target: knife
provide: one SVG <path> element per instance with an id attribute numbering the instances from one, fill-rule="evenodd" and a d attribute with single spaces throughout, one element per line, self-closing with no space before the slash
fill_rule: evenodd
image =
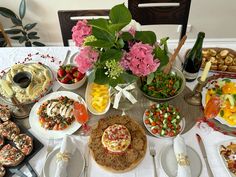
<path id="1" fill-rule="evenodd" d="M 210 168 L 209 163 L 208 161 L 206 152 L 202 139 L 199 134 L 196 134 L 196 135 L 198 142 L 198 143 L 200 147 L 201 152 L 205 161 L 206 166 L 208 174 L 209 177 L 214 177 L 214 176 Z"/>

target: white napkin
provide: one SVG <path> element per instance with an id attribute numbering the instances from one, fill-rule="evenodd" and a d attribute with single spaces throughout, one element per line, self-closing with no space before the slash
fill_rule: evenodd
<path id="1" fill-rule="evenodd" d="M 188 159 L 187 152 L 186 143 L 185 145 L 184 138 L 179 135 L 177 135 L 177 136 L 174 140 L 174 150 L 176 157 L 178 165 L 177 177 L 191 177 L 190 163 Z"/>
<path id="2" fill-rule="evenodd" d="M 63 139 L 61 146 L 60 151 L 57 155 L 58 160 L 57 162 L 57 166 L 55 174 L 55 177 L 67 177 L 67 166 L 69 161 L 76 149 L 76 146 L 72 140 L 72 138 L 71 137 L 66 135 Z"/>

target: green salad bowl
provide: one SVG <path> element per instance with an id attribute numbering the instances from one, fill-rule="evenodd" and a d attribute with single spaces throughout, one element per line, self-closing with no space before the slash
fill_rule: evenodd
<path id="1" fill-rule="evenodd" d="M 144 96 L 153 101 L 159 102 L 163 102 L 171 100 L 179 96 L 183 91 L 185 87 L 186 83 L 186 82 L 185 78 L 183 74 L 178 68 L 174 67 L 173 66 L 169 74 L 171 74 L 175 75 L 179 77 L 181 81 L 181 85 L 179 87 L 178 91 L 172 96 L 163 98 L 159 98 L 154 96 L 149 95 L 145 92 L 142 89 L 142 85 L 143 87 L 142 83 L 141 79 L 142 78 L 138 79 L 137 83 L 138 87 Z"/>

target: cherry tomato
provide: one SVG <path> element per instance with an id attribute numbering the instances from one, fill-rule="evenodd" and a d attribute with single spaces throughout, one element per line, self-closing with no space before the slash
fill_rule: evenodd
<path id="1" fill-rule="evenodd" d="M 168 136 L 172 137 L 176 135 L 175 134 L 173 131 L 169 131 L 168 134 Z"/>
<path id="2" fill-rule="evenodd" d="M 156 122 L 152 122 L 151 124 L 152 126 L 156 126 L 157 125 Z"/>
<path id="3" fill-rule="evenodd" d="M 150 123 L 149 119 L 145 119 L 145 124 L 150 124 Z"/>
<path id="4" fill-rule="evenodd" d="M 153 134 L 157 134 L 158 132 L 158 130 L 154 128 L 153 130 L 152 128 L 152 132 Z"/>
<path id="5" fill-rule="evenodd" d="M 204 116 L 208 119 L 210 119 L 216 117 L 220 111 L 221 101 L 219 97 L 215 96 L 213 96 L 213 98 L 212 96 L 208 102 L 207 102 L 204 112 Z"/>
<path id="6" fill-rule="evenodd" d="M 145 113 L 146 116 L 149 116 L 150 114 L 149 110 L 148 112 L 147 110 Z"/>

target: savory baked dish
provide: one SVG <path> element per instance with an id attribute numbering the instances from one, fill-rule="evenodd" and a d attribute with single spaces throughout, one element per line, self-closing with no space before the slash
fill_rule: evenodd
<path id="1" fill-rule="evenodd" d="M 146 152 L 147 144 L 147 139 L 144 131 L 142 127 L 134 120 L 128 116 L 124 116 L 116 115 L 118 116 L 113 116 L 99 120 L 99 121 L 95 129 L 92 130 L 90 137 L 89 146 L 92 156 L 98 165 L 102 167 L 103 169 L 114 172 L 125 172 L 130 170 L 136 167 L 141 161 L 144 157 Z"/>
<path id="2" fill-rule="evenodd" d="M 60 98 L 48 100 L 41 105 L 38 111 L 40 125 L 44 128 L 50 130 L 63 130 L 65 129 L 75 121 L 75 118 L 73 114 L 74 104 L 75 100 L 69 98 L 65 96 L 61 96 Z"/>
<path id="3" fill-rule="evenodd" d="M 33 149 L 33 139 L 29 136 L 25 134 L 20 134 L 16 136 L 13 140 L 14 143 L 19 150 L 25 155 L 29 155 Z"/>
<path id="4" fill-rule="evenodd" d="M 11 117 L 11 113 L 9 107 L 6 105 L 1 105 L 0 103 L 0 119 L 3 121 L 8 121 Z"/>
<path id="5" fill-rule="evenodd" d="M 9 167 L 16 166 L 23 161 L 24 157 L 25 157 L 23 153 L 21 151 L 9 144 L 5 145 L 0 151 L 0 163 L 4 166 L 5 166 Z"/>
<path id="6" fill-rule="evenodd" d="M 9 140 L 13 140 L 14 137 L 20 133 L 20 129 L 19 128 L 14 122 L 10 121 L 5 121 L 7 122 L 2 122 L 4 123 L 0 124 L 0 133 L 1 135 Z"/>
<path id="7" fill-rule="evenodd" d="M 231 173 L 234 173 L 232 174 L 236 175 L 236 144 L 232 142 L 230 144 L 226 146 L 222 145 L 221 144 L 220 150 L 220 154 L 221 154 L 223 158 L 226 163 L 227 167 Z"/>
<path id="8" fill-rule="evenodd" d="M 230 50 L 232 49 L 220 48 L 203 48 L 202 53 L 202 59 L 203 57 L 202 66 L 200 67 L 204 68 L 207 61 L 211 61 L 212 64 L 210 69 L 214 71 L 223 71 L 232 72 L 236 72 L 236 51 Z"/>
<path id="9" fill-rule="evenodd" d="M 15 93 L 15 97 L 22 103 L 31 102 L 38 98 L 39 97 L 48 90 L 49 86 L 53 80 L 52 75 L 49 69 L 43 65 L 39 63 L 32 63 L 28 64 L 14 64 L 6 74 L 4 80 L 5 85 L 12 89 L 13 93 Z M 24 71 L 29 72 L 32 76 L 31 83 L 26 88 L 22 88 L 18 85 L 14 83 L 13 78 L 16 74 Z M 9 95 L 7 94 L 5 89 L 0 86 L 0 94 L 4 96 L 5 98 L 9 98 Z"/>

